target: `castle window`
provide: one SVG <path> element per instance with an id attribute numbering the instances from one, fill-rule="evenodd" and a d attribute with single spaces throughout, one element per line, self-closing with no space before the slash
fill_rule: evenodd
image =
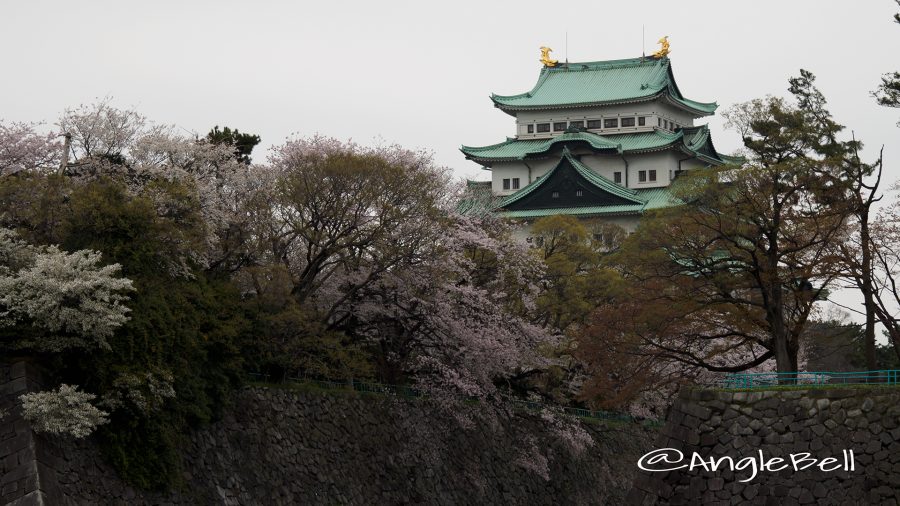
<path id="1" fill-rule="evenodd" d="M 520 178 L 512 178 L 512 189 L 519 189 L 520 187 Z"/>
<path id="2" fill-rule="evenodd" d="M 569 123 L 570 128 L 571 127 L 584 128 L 584 121 L 573 121 Z"/>
<path id="3" fill-rule="evenodd" d="M 555 198 L 559 198 L 559 192 L 553 191 L 551 197 L 555 199 Z"/>
<path id="4" fill-rule="evenodd" d="M 629 118 L 622 118 L 621 122 L 621 126 L 624 127 L 631 127 L 635 126 L 635 118 L 631 117 L 627 117 Z"/>
<path id="5" fill-rule="evenodd" d="M 532 134 L 530 133 L 534 133 L 534 125 L 529 124 L 528 126 L 527 124 L 527 133 Z"/>
<path id="6" fill-rule="evenodd" d="M 662 125 L 662 119 L 658 117 L 657 120 L 658 118 L 658 127 L 661 127 Z"/>
<path id="7" fill-rule="evenodd" d="M 638 126 L 645 126 L 645 122 L 646 118 L 644 117 L 639 117 L 638 120 Z"/>
<path id="8" fill-rule="evenodd" d="M 565 130 L 567 126 L 566 122 L 555 122 L 557 123 L 553 123 L 553 130 L 556 131 L 563 131 Z"/>
<path id="9" fill-rule="evenodd" d="M 503 179 L 503 190 L 509 190 L 510 188 L 510 179 L 506 178 L 507 179 Z"/>
<path id="10" fill-rule="evenodd" d="M 602 124 L 601 120 L 588 120 L 587 123 L 587 128 L 590 129 L 597 129 L 601 128 Z"/>
<path id="11" fill-rule="evenodd" d="M 583 190 L 576 190 L 576 197 L 582 197 L 583 195 Z"/>
<path id="12" fill-rule="evenodd" d="M 655 170 L 649 170 L 649 181 L 651 181 L 652 182 L 657 180 L 657 171 Z"/>
<path id="13" fill-rule="evenodd" d="M 614 182 L 620 184 L 622 183 L 622 172 L 614 172 L 613 177 L 614 175 Z"/>
<path id="14" fill-rule="evenodd" d="M 617 128 L 618 126 L 618 118 L 613 118 L 611 119 L 605 119 L 604 122 L 604 128 Z"/>
<path id="15" fill-rule="evenodd" d="M 641 169 L 638 173 L 639 182 L 643 183 L 647 181 L 647 171 Z"/>
<path id="16" fill-rule="evenodd" d="M 538 133 L 541 133 L 550 132 L 550 124 L 548 123 L 541 123 L 536 125 L 536 129 Z"/>

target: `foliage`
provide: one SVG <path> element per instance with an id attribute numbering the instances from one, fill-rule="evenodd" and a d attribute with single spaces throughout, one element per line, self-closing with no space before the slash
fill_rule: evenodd
<path id="1" fill-rule="evenodd" d="M 350 292 L 368 284 L 379 274 L 400 265 L 419 261 L 418 251 L 433 240 L 438 231 L 431 227 L 441 199 L 445 174 L 435 168 L 424 154 L 411 152 L 395 147 L 369 149 L 324 138 L 291 141 L 276 149 L 271 161 L 276 177 L 271 196 L 273 205 L 265 211 L 270 228 L 260 231 L 273 245 L 267 253 L 283 262 L 291 278 L 292 293 L 302 304 L 323 287 L 328 279 L 340 272 L 368 270 L 370 274 L 359 278 Z M 329 322 L 342 317 L 331 308 L 322 307 Z"/>
<path id="2" fill-rule="evenodd" d="M 255 233 L 267 247 L 257 256 L 264 265 L 239 272 L 240 283 L 256 303 L 268 308 L 262 322 L 263 334 L 287 362 L 280 367 L 293 367 L 297 374 L 315 375 L 343 369 L 349 374 L 375 374 L 381 381 L 398 382 L 411 378 L 436 393 L 449 391 L 475 396 L 496 396 L 495 381 L 517 375 L 521 366 L 534 366 L 543 361 L 533 353 L 550 336 L 519 317 L 533 304 L 538 263 L 512 238 L 504 225 L 489 218 L 478 219 L 456 215 L 451 208 L 454 199 L 444 170 L 434 166 L 426 154 L 407 151 L 395 146 L 367 148 L 320 137 L 291 141 L 274 152 L 267 199 L 256 204 Z"/>
<path id="3" fill-rule="evenodd" d="M 876 358 L 875 367 L 869 367 L 867 361 L 864 325 L 849 323 L 841 319 L 825 319 L 812 322 L 808 327 L 804 337 L 804 343 L 808 350 L 809 360 L 807 371 L 850 371 L 900 369 L 900 361 L 893 350 L 893 346 L 889 344 L 884 345 L 876 344 Z"/>
<path id="4" fill-rule="evenodd" d="M 881 79 L 881 83 L 873 94 L 876 99 L 878 104 L 887 107 L 900 107 L 900 72 L 895 71 L 884 74 Z M 900 14 L 894 14 L 894 22 L 900 24 Z M 895 1 L 900 7 L 900 0 Z"/>
<path id="5" fill-rule="evenodd" d="M 553 302 L 564 315 L 534 324 L 542 288 L 567 279 L 571 298 L 594 292 L 596 256 L 618 236 L 610 231 L 595 231 L 607 244 L 591 240 L 587 261 L 557 253 L 558 269 L 545 278 L 545 262 L 513 238 L 509 225 L 493 218 L 458 215 L 455 208 L 457 193 L 446 169 L 435 166 L 429 154 L 390 146 L 366 147 L 320 137 L 292 140 L 275 149 L 267 165 L 249 165 L 250 151 L 259 138 L 216 127 L 206 139 L 192 139 L 129 110 L 121 110 L 103 102 L 66 111 L 59 125 L 72 141 L 61 171 L 50 171 L 43 161 L 17 165 L 15 177 L 0 177 L 0 226 L 15 230 L 24 239 L 4 241 L 5 279 L 12 292 L 6 304 L 22 313 L 7 335 L 37 337 L 24 333 L 33 292 L 69 291 L 54 298 L 63 309 L 40 324 L 56 324 L 64 335 L 93 308 L 89 293 L 124 312 L 122 293 L 130 287 L 127 320 L 91 312 L 94 326 L 79 326 L 103 338 L 103 347 L 31 348 L 33 359 L 53 371 L 53 380 L 82 386 L 110 416 L 97 432 L 103 453 L 125 479 L 143 488 L 172 485 L 180 474 L 177 449 L 189 427 L 216 419 L 245 370 L 289 376 L 374 377 L 385 382 L 415 384 L 452 415 L 461 398 L 483 399 L 487 417 L 514 416 L 498 400 L 535 389 L 527 381 L 559 361 L 552 357 L 561 337 L 554 324 L 580 322 L 587 306 L 562 310 L 564 301 Z M 562 422 L 557 431 L 571 443 L 582 440 Z M 52 256 L 32 271 L 33 258 Z M 35 283 L 35 275 L 48 278 L 45 284 Z"/>
<path id="6" fill-rule="evenodd" d="M 373 372 L 370 354 L 357 343 L 352 343 L 347 335 L 337 330 L 331 330 L 319 320 L 316 311 L 297 302 L 290 294 L 292 286 L 283 265 L 247 267 L 240 274 L 242 280 L 252 283 L 255 296 L 247 298 L 244 302 L 251 325 L 258 337 L 248 344 L 244 354 L 248 359 L 248 366 L 257 371 L 265 371 L 274 378 L 296 375 L 326 378 L 370 377 Z"/>
<path id="7" fill-rule="evenodd" d="M 187 275 L 193 264 L 213 270 L 231 272 L 248 261 L 245 236 L 246 202 L 254 193 L 257 183 L 243 157 L 252 151 L 252 145 L 243 144 L 244 153 L 238 153 L 230 143 L 189 137 L 179 133 L 175 127 L 155 124 L 136 111 L 116 109 L 107 100 L 67 110 L 59 121 L 60 128 L 71 136 L 71 155 L 64 173 L 76 181 L 82 182 L 100 178 L 114 181 L 125 186 L 129 196 L 147 196 L 160 215 L 176 215 L 184 210 L 182 205 L 197 206 L 199 213 L 191 218 L 203 221 L 201 229 L 192 224 L 189 228 L 201 234 L 202 245 L 190 244 L 168 257 L 168 267 L 174 275 Z M 172 195 L 174 187 L 191 195 Z"/>
<path id="8" fill-rule="evenodd" d="M 618 280 L 618 275 L 603 264 L 606 254 L 618 247 L 626 235 L 622 229 L 613 225 L 607 225 L 584 223 L 571 216 L 556 215 L 539 219 L 533 225 L 531 231 L 536 242 L 535 252 L 547 266 L 542 280 L 544 289 L 537 300 L 536 320 L 543 325 L 566 329 L 573 325 L 582 325 L 590 312 L 608 299 Z"/>
<path id="9" fill-rule="evenodd" d="M 900 322 L 897 317 L 900 300 L 900 284 L 898 284 L 898 272 L 900 272 L 900 207 L 896 201 L 879 210 L 876 217 L 871 226 L 871 246 L 873 251 L 874 263 L 872 275 L 873 292 L 875 301 L 875 315 L 885 328 L 885 333 L 894 350 L 895 356 L 900 360 Z M 896 193 L 897 188 L 896 183 L 893 189 Z"/>
<path id="10" fill-rule="evenodd" d="M 123 293 L 132 290 L 132 281 L 117 277 L 120 267 L 116 264 L 99 267 L 100 255 L 97 251 L 82 250 L 69 254 L 54 246 L 35 248 L 17 240 L 13 232 L 0 228 L 0 255 L 5 257 L 0 269 L 0 327 L 13 327 L 14 337 L 12 347 L 57 352 L 72 348 L 109 349 L 107 340 L 115 330 L 128 320 L 128 309 L 123 303 L 127 298 Z"/>
<path id="11" fill-rule="evenodd" d="M 896 359 L 900 360 L 900 321 L 897 317 L 897 312 L 900 305 L 900 291 L 897 274 L 900 263 L 900 208 L 896 201 L 879 210 L 875 219 L 867 231 L 861 229 L 855 250 L 868 255 L 869 262 L 847 262 L 856 279 L 866 282 L 868 286 L 864 292 L 866 296 L 867 322 L 875 318 L 884 326 L 886 336 L 893 347 Z M 900 73 L 895 73 L 883 75 L 881 87 L 874 93 L 879 105 L 890 107 L 900 107 Z M 877 180 L 862 189 L 868 191 L 868 202 L 876 202 L 882 198 L 876 194 L 882 173 L 882 157 L 872 166 L 877 170 Z M 874 345 L 874 335 L 867 337 L 867 359 L 870 364 L 874 362 L 879 351 Z M 900 24 L 900 14 L 894 14 L 894 21 Z M 895 191 L 899 188 L 896 182 L 891 189 Z M 865 271 L 861 268 L 867 264 L 870 268 Z"/>
<path id="12" fill-rule="evenodd" d="M 791 83 L 798 106 L 773 97 L 735 106 L 726 116 L 744 138 L 746 161 L 743 165 L 697 169 L 681 176 L 672 189 L 684 204 L 644 218 L 638 229 L 612 257 L 613 264 L 627 280 L 616 302 L 599 307 L 578 348 L 594 374 L 585 391 L 607 403 L 625 403 L 643 391 L 684 380 L 696 380 L 706 371 L 728 372 L 758 367 L 775 357 L 778 371 L 798 371 L 801 336 L 816 302 L 843 269 L 837 247 L 847 239 L 846 221 L 853 208 L 847 206 L 844 157 L 856 142 L 841 143 L 834 140 L 841 127 L 822 114 L 824 100 L 811 85 L 812 75 L 805 72 Z"/>
<path id="13" fill-rule="evenodd" d="M 22 404 L 24 418 L 30 422 L 33 429 L 37 432 L 44 432 L 56 435 L 69 435 L 76 438 L 83 438 L 92 433 L 99 426 L 109 422 L 107 413 L 97 408 L 90 403 L 97 396 L 84 392 L 79 392 L 75 386 L 63 384 L 55 391 L 46 391 L 21 395 L 19 398 Z"/>
<path id="14" fill-rule="evenodd" d="M 6 123 L 0 122 L 0 177 L 11 175 L 22 171 L 56 169 L 59 163 L 58 158 L 62 151 L 55 133 L 43 134 L 37 131 L 38 125 L 26 123 Z"/>
<path id="15" fill-rule="evenodd" d="M 131 305 L 133 318 L 110 339 L 111 352 L 102 355 L 84 356 L 74 363 L 61 366 L 66 374 L 81 378 L 82 384 L 93 386 L 110 406 L 120 407 L 100 433 L 107 455 L 119 455 L 112 460 L 125 476 L 146 486 L 159 486 L 172 481 L 179 471 L 170 462 L 181 434 L 188 426 L 209 422 L 216 417 L 225 404 L 228 390 L 239 382 L 239 340 L 245 327 L 237 291 L 224 279 L 193 268 L 189 276 L 166 274 L 167 257 L 202 232 L 198 209 L 188 204 L 183 212 L 160 214 L 148 197 L 128 197 L 126 188 L 109 181 L 98 181 L 87 184 L 70 199 L 72 211 L 63 227 L 66 237 L 64 244 L 104 249 L 134 281 L 136 292 Z M 188 194 L 176 185 L 165 184 L 166 196 L 183 203 Z M 124 437 L 121 431 L 129 431 L 142 426 L 144 431 Z M 116 442 L 127 442 L 128 448 L 119 448 Z"/>
<path id="16" fill-rule="evenodd" d="M 510 380 L 535 368 L 539 369 L 548 362 L 539 354 L 542 346 L 553 344 L 557 340 L 553 334 L 530 324 L 517 313 L 517 308 L 532 308 L 536 288 L 528 281 L 539 276 L 539 264 L 534 263 L 523 246 L 514 242 L 502 228 L 495 229 L 496 237 L 487 231 L 491 228 L 469 218 L 457 217 L 446 225 L 444 237 L 426 261 L 402 271 L 390 272 L 363 290 L 349 303 L 355 306 L 353 335 L 377 343 L 379 365 L 387 382 L 401 376 L 413 377 L 420 386 L 435 395 L 445 394 L 473 396 L 485 399 L 497 396 L 496 381 Z M 487 259 L 490 266 L 478 262 Z M 483 249 L 491 254 L 481 255 Z"/>
<path id="17" fill-rule="evenodd" d="M 224 144 L 232 147 L 236 158 L 246 164 L 250 164 L 252 160 L 250 156 L 255 146 L 261 142 L 261 138 L 257 135 L 242 133 L 235 129 L 233 130 L 226 126 L 221 131 L 217 125 L 207 135 L 207 140 L 213 144 Z"/>
<path id="18" fill-rule="evenodd" d="M 109 350 L 109 337 L 128 320 L 125 293 L 132 290 L 131 280 L 118 277 L 120 265 L 99 266 L 100 255 L 97 251 L 83 250 L 68 254 L 55 246 L 37 247 L 20 240 L 13 231 L 0 227 L 0 344 L 7 352 L 72 353 Z M 20 395 L 25 418 L 31 422 L 36 431 L 70 435 L 79 438 L 87 436 L 98 426 L 108 422 L 107 414 L 89 403 L 97 396 L 84 392 L 78 392 L 75 387 L 64 384 L 57 390 Z"/>
<path id="19" fill-rule="evenodd" d="M 78 384 L 98 395 L 98 404 L 110 412 L 109 422 L 98 431 L 105 452 L 124 477 L 145 487 L 161 487 L 178 477 L 177 446 L 186 428 L 213 420 L 225 405 L 229 390 L 240 382 L 240 349 L 246 326 L 239 294 L 229 280 L 190 264 L 194 249 L 203 249 L 204 221 L 195 193 L 182 182 L 162 180 L 144 182 L 148 195 L 131 195 L 126 183 L 114 177 L 64 178 L 32 174 L 0 181 L 0 193 L 14 210 L 30 209 L 5 218 L 17 218 L 15 224 L 37 244 L 57 240 L 65 250 L 102 250 L 105 267 L 94 264 L 100 261 L 95 254 L 62 254 L 53 246 L 34 249 L 58 255 L 59 270 L 43 269 L 56 277 L 41 286 L 32 278 L 22 287 L 54 288 L 69 295 L 56 299 L 67 309 L 83 297 L 90 305 L 97 302 L 87 297 L 89 287 L 106 286 L 98 282 L 75 283 L 67 278 L 94 268 L 108 277 L 119 271 L 131 280 L 130 319 L 113 332 L 102 333 L 107 347 L 91 351 L 69 348 L 58 354 L 39 356 L 60 381 Z M 45 205 L 35 206 L 30 196 L 49 186 L 56 186 Z M 5 248 L 7 258 L 22 258 L 21 248 Z M 113 303 L 119 299 L 110 294 L 95 298 Z M 176 270 L 171 262 L 180 255 Z M 28 223 L 46 224 L 29 228 Z M 138 427 L 141 431 L 124 435 Z M 19 290 L 23 297 L 30 292 Z"/>
<path id="20" fill-rule="evenodd" d="M 875 275 L 876 267 L 871 218 L 874 211 L 874 205 L 881 200 L 879 189 L 882 176 L 883 160 L 881 154 L 871 163 L 864 162 L 858 154 L 863 145 L 853 135 L 849 141 L 838 140 L 838 134 L 844 127 L 835 122 L 826 108 L 826 99 L 814 85 L 815 77 L 809 71 L 801 70 L 801 76 L 790 80 L 790 91 L 797 97 L 801 113 L 821 132 L 817 150 L 830 157 L 838 168 L 836 176 L 831 182 L 843 190 L 840 204 L 847 212 L 848 235 L 838 246 L 841 276 L 852 287 L 858 289 L 862 296 L 865 316 L 865 344 L 867 368 L 876 369 L 876 353 L 875 324 L 879 314 L 877 301 Z"/>

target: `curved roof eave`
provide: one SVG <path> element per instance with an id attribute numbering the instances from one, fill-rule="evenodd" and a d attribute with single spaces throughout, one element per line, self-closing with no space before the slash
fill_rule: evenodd
<path id="1" fill-rule="evenodd" d="M 646 206 L 647 201 L 639 197 L 636 191 L 617 184 L 594 172 L 572 156 L 568 148 L 564 147 L 558 163 L 544 175 L 533 181 L 517 192 L 507 197 L 500 202 L 497 207 L 501 209 L 524 198 L 550 179 L 551 175 L 559 168 L 564 160 L 568 161 L 575 170 L 590 183 L 607 192 L 629 201 L 634 205 Z"/>
<path id="2" fill-rule="evenodd" d="M 506 104 L 494 100 L 495 107 L 513 116 L 510 111 L 548 110 L 555 109 L 580 108 L 626 104 L 648 102 L 653 101 L 660 97 L 665 92 L 655 92 L 652 94 L 630 98 L 604 101 L 584 102 L 559 104 L 537 105 L 518 105 Z"/>
<path id="3" fill-rule="evenodd" d="M 620 143 L 616 143 L 605 137 L 592 133 L 583 131 L 564 134 L 546 139 L 532 149 L 526 149 L 518 156 L 504 156 L 482 157 L 478 156 L 479 153 L 498 149 L 520 141 L 516 139 L 509 139 L 503 142 L 487 146 L 479 147 L 462 146 L 460 149 L 468 159 L 478 161 L 488 161 L 492 162 L 503 161 L 519 161 L 549 152 L 557 143 L 583 142 L 589 144 L 595 151 L 609 151 L 613 150 L 617 153 L 622 153 L 622 147 Z"/>
<path id="4" fill-rule="evenodd" d="M 719 105 L 715 102 L 708 103 L 693 101 L 693 100 L 677 97 L 668 92 L 664 94 L 667 103 L 685 111 L 693 114 L 698 117 L 711 116 L 717 109 Z"/>

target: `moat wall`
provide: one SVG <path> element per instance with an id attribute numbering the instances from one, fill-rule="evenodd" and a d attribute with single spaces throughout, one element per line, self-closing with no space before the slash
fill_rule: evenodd
<path id="1" fill-rule="evenodd" d="M 789 458 L 790 454 L 808 453 L 818 459 L 833 457 L 843 463 L 843 450 L 854 450 L 855 470 L 824 472 L 816 466 L 797 472 L 791 469 L 775 472 L 762 472 L 752 481 L 740 483 L 751 475 L 749 470 L 707 472 L 702 469 L 639 473 L 627 504 L 714 505 L 753 504 L 768 505 L 794 505 L 798 504 L 841 505 L 855 504 L 900 505 L 900 388 L 847 388 L 740 392 L 682 389 L 656 442 L 655 448 L 674 448 L 686 455 L 697 453 L 702 457 L 754 457 L 761 450 L 766 457 Z"/>
<path id="2" fill-rule="evenodd" d="M 2 402 L 13 411 L 2 423 L 0 435 L 0 488 L 4 504 L 535 504 L 622 504 L 633 480 L 636 460 L 651 448 L 657 432 L 637 424 L 583 423 L 595 444 L 575 456 L 549 425 L 535 414 L 494 422 L 475 413 L 473 429 L 461 430 L 452 416 L 420 400 L 401 400 L 390 397 L 249 387 L 236 393 L 232 408 L 224 419 L 191 435 L 183 451 L 183 483 L 169 493 L 148 493 L 126 486 L 103 460 L 92 439 L 77 441 L 34 435 L 15 409 L 15 397 L 38 385 L 27 381 L 27 370 L 17 365 L 11 377 L 9 366 L 0 370 Z M 548 480 L 533 469 L 545 466 Z"/>

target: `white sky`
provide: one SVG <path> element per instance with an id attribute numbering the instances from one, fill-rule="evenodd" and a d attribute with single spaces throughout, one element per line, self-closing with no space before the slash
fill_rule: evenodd
<path id="1" fill-rule="evenodd" d="M 264 149 L 290 136 L 318 133 L 368 144 L 381 140 L 433 151 L 438 162 L 465 177 L 487 179 L 489 175 L 458 153 L 459 144 L 482 145 L 499 142 L 514 134 L 514 119 L 491 106 L 489 93 L 512 94 L 530 90 L 540 70 L 538 47 L 548 44 L 560 61 L 566 59 L 566 32 L 570 62 L 639 57 L 644 25 L 647 54 L 654 52 L 659 36 L 670 35 L 672 64 L 680 89 L 689 99 L 718 102 L 721 108 L 767 94 L 786 95 L 787 79 L 803 68 L 813 71 L 836 119 L 856 132 L 871 153 L 884 144 L 888 182 L 900 178 L 899 111 L 877 107 L 870 95 L 882 73 L 900 69 L 900 28 L 891 17 L 900 8 L 891 0 L 815 0 L 580 2 L 518 1 L 444 2 L 334 1 L 330 2 L 221 0 L 89 1 L 8 0 L 0 2 L 0 119 L 54 122 L 63 109 L 110 95 L 118 107 L 133 107 L 154 120 L 203 134 L 218 123 L 261 135 L 264 142 L 255 159 L 263 160 Z M 739 147 L 739 137 L 724 130 L 720 116 L 709 118 L 717 150 L 728 153 Z"/>

